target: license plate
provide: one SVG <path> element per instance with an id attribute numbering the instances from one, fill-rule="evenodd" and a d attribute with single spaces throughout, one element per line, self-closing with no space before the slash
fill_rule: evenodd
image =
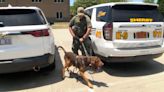
<path id="1" fill-rule="evenodd" d="M 2 37 L 4 38 L 0 38 L 0 45 L 10 45 L 12 43 L 11 38 L 7 37 Z"/>
<path id="2" fill-rule="evenodd" d="M 135 34 L 135 38 L 148 38 L 148 33 L 146 32 L 136 32 Z"/>

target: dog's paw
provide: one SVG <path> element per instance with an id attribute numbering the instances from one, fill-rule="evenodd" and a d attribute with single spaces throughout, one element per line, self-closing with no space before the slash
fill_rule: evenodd
<path id="1" fill-rule="evenodd" d="M 66 79 L 64 78 L 66 77 L 62 77 L 62 80 Z"/>
<path id="2" fill-rule="evenodd" d="M 74 75 L 71 71 L 69 74 L 69 78 L 73 78 Z"/>
<path id="3" fill-rule="evenodd" d="M 93 85 L 89 83 L 88 82 L 88 87 L 92 89 L 93 89 Z"/>

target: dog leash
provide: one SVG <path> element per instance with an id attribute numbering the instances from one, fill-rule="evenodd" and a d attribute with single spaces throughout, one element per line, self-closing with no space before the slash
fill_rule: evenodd
<path id="1" fill-rule="evenodd" d="M 82 46 L 84 50 L 86 56 L 90 56 L 89 55 L 87 51 L 83 42 L 82 41 Z M 92 81 L 94 81 L 94 79 L 91 73 L 89 71 L 89 73 L 91 77 Z"/>
<path id="2" fill-rule="evenodd" d="M 85 47 L 84 43 L 82 43 L 82 46 L 84 50 L 86 56 L 90 56 L 89 55 Z"/>

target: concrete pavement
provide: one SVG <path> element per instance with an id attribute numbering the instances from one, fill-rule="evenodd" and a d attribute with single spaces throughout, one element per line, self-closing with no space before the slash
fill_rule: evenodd
<path id="1" fill-rule="evenodd" d="M 154 60 L 148 61 L 144 61 L 132 63 L 122 63 L 116 64 L 106 65 L 103 67 L 103 71 L 100 73 L 93 74 L 93 80 L 90 74 L 86 73 L 87 77 L 91 80 L 94 85 L 94 90 L 90 89 L 87 87 L 82 79 L 78 79 L 66 77 L 65 81 L 61 79 L 61 69 L 64 63 L 62 62 L 63 60 L 63 54 L 62 50 L 58 50 L 56 56 L 57 66 L 56 70 L 55 70 L 48 74 L 42 73 L 28 72 L 12 74 L 0 75 L 0 92 L 6 92 L 10 91 L 17 92 L 164 92 L 164 55 L 161 57 Z M 53 32 L 54 34 L 56 46 L 62 45 L 67 51 L 71 51 L 71 44 L 72 40 L 68 30 L 66 29 L 56 29 Z M 68 72 L 65 76 L 69 76 Z"/>

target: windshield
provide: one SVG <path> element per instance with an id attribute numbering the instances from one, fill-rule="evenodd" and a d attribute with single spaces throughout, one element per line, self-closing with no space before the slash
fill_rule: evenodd
<path id="1" fill-rule="evenodd" d="M 163 21 L 163 17 L 162 16 L 159 12 L 156 6 L 144 5 L 115 5 L 117 6 L 113 6 L 112 9 L 112 21 L 115 22 L 161 22 Z"/>
<path id="2" fill-rule="evenodd" d="M 44 21 L 46 20 L 43 20 L 42 14 L 41 16 L 38 12 L 37 14 L 37 11 L 28 9 L 6 9 L 4 10 L 0 10 L 0 25 L 3 26 L 15 26 L 30 25 L 39 25 L 47 23 Z"/>

